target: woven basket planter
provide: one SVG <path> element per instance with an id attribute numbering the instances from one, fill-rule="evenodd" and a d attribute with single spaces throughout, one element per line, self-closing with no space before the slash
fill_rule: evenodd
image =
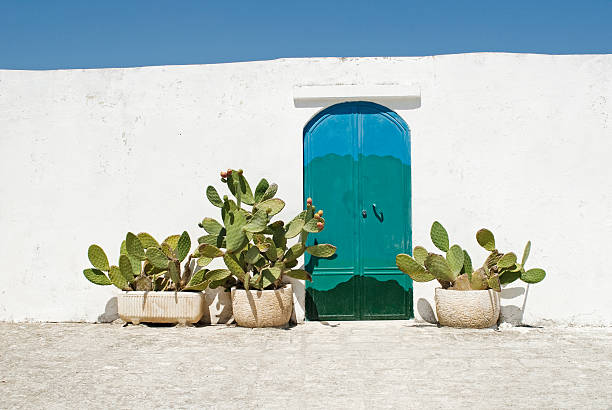
<path id="1" fill-rule="evenodd" d="M 239 326 L 252 328 L 259 327 L 277 327 L 286 326 L 290 320 L 293 308 L 293 294 L 291 284 L 286 284 L 283 288 L 272 290 L 248 290 L 232 288 L 231 293 L 234 319 Z"/>
<path id="2" fill-rule="evenodd" d="M 198 322 L 202 317 L 204 313 L 205 303 L 205 298 L 203 292 L 189 292 L 127 291 L 119 295 L 118 300 L 118 313 L 121 319 L 134 324 L 138 324 L 143 322 L 156 323 L 170 323 L 189 324 Z"/>
<path id="3" fill-rule="evenodd" d="M 460 328 L 485 328 L 493 326 L 497 323 L 500 311 L 500 302 L 499 293 L 491 289 L 485 290 L 468 290 L 466 291 L 435 288 L 435 301 L 438 320 L 440 325 Z"/>

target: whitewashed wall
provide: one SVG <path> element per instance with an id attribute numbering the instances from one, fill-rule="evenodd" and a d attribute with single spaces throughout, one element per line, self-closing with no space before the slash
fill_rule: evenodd
<path id="1" fill-rule="evenodd" d="M 530 265 L 547 269 L 546 281 L 530 287 L 524 320 L 529 323 L 612 325 L 612 285 L 605 264 L 612 232 L 612 55 L 553 56 L 487 53 L 411 58 L 320 58 L 209 65 L 87 70 L 27 71 L 0 71 L 0 238 L 0 321 L 94 321 L 104 319 L 105 305 L 116 292 L 112 287 L 96 287 L 85 280 L 81 272 L 88 264 L 86 254 L 89 243 L 99 243 L 115 260 L 125 231 L 147 231 L 159 237 L 187 229 L 194 239 L 201 233 L 196 223 L 204 216 L 218 213 L 205 199 L 204 189 L 210 182 L 220 185 L 217 176 L 220 169 L 244 168 L 249 179 L 269 178 L 280 184 L 279 195 L 287 201 L 286 218 L 300 209 L 302 198 L 302 128 L 320 107 L 299 108 L 294 105 L 293 90 L 296 85 L 375 84 L 415 84 L 421 89 L 421 107 L 395 107 L 412 131 L 413 189 L 413 243 L 430 245 L 428 233 L 432 220 L 440 220 L 450 232 L 451 240 L 467 248 L 478 263 L 486 256 L 476 243 L 473 235 L 480 226 L 494 230 L 500 249 L 521 251 L 527 239 L 533 242 Z M 418 316 L 433 299 L 433 284 L 415 284 L 415 311 Z M 523 294 L 507 302 L 522 307 Z"/>

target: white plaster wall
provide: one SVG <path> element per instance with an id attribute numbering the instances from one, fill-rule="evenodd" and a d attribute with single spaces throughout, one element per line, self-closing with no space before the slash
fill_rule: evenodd
<path id="1" fill-rule="evenodd" d="M 118 69 L 35 71 L 0 71 L 0 230 L 2 239 L 0 249 L 0 321 L 97 321 L 116 292 L 112 287 L 97 287 L 84 280 L 81 271 L 87 264 L 87 245 L 97 242 L 116 260 L 125 231 L 146 231 L 160 237 L 187 229 L 194 240 L 202 233 L 196 224 L 204 216 L 218 213 L 203 196 L 206 185 L 216 182 L 219 169 L 244 168 L 250 180 L 266 177 L 280 184 L 279 195 L 288 203 L 282 216 L 289 218 L 302 206 L 302 128 L 320 108 L 294 106 L 292 91 L 298 85 L 354 84 L 417 84 L 422 93 L 421 107 L 395 106 L 412 131 L 413 242 L 431 247 L 428 233 L 432 220 L 440 220 L 450 232 L 451 239 L 468 249 L 476 263 L 481 263 L 486 253 L 475 244 L 474 231 L 483 226 L 495 231 L 499 249 L 521 251 L 527 239 L 533 242 L 529 265 L 546 268 L 548 275 L 544 282 L 530 287 L 524 320 L 529 323 L 612 325 L 612 282 L 608 280 L 604 262 L 612 235 L 612 165 L 612 55 L 555 56 L 487 53 L 411 58 L 315 58 L 227 64 Z M 415 312 L 419 318 L 418 305 L 433 304 L 433 284 L 415 284 Z M 522 306 L 522 295 L 506 302 Z M 304 316 L 298 303 L 297 318 Z"/>

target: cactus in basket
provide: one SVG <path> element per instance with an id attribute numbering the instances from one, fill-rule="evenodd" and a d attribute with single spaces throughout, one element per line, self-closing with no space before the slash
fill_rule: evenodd
<path id="1" fill-rule="evenodd" d="M 198 256 L 196 251 L 188 256 L 191 246 L 191 240 L 186 231 L 179 235 L 170 236 L 160 243 L 149 234 L 144 232 L 137 235 L 129 232 L 121 245 L 118 265 L 110 265 L 105 252 L 97 245 L 91 245 L 88 250 L 88 257 L 93 266 L 83 271 L 85 277 L 93 283 L 100 285 L 113 285 L 122 290 L 158 291 L 171 290 L 177 291 L 188 290 L 202 290 L 207 286 L 202 273 L 195 269 L 191 261 Z M 181 263 L 187 258 L 182 268 Z"/>
<path id="2" fill-rule="evenodd" d="M 317 211 L 309 197 L 305 209 L 287 223 L 281 220 L 271 221 L 285 206 L 285 202 L 275 196 L 278 186 L 263 179 L 258 184 L 253 192 L 242 171 L 229 169 L 221 173 L 221 181 L 225 183 L 235 199 L 231 199 L 226 195 L 221 197 L 213 186 L 207 186 L 206 195 L 212 205 L 221 209 L 221 223 L 210 217 L 204 218 L 198 225 L 208 233 L 199 238 L 198 256 L 197 265 L 206 266 L 215 258 L 222 258 L 226 268 L 210 270 L 205 273 L 203 278 L 211 288 L 237 286 L 246 289 L 275 289 L 282 286 L 284 275 L 303 280 L 312 280 L 308 271 L 299 268 L 297 259 L 306 252 L 316 257 L 327 258 L 334 255 L 336 247 L 330 244 L 305 245 L 308 235 L 318 233 L 326 227 L 322 209 Z M 297 243 L 290 245 L 289 240 L 297 237 Z"/>
<path id="3" fill-rule="evenodd" d="M 481 290 L 492 289 L 500 293 L 501 286 L 520 278 L 528 283 L 536 283 L 544 279 L 545 273 L 542 269 L 532 269 L 525 271 L 523 267 L 528 256 L 531 244 L 528 242 L 523 254 L 522 262 L 518 265 L 515 253 L 510 252 L 506 254 L 500 253 L 495 247 L 494 235 L 486 229 L 479 230 L 476 236 L 479 244 L 490 252 L 482 267 L 473 270 L 471 258 L 468 253 L 457 245 L 449 246 L 448 232 L 437 220 L 431 227 L 430 235 L 433 243 L 439 250 L 445 252 L 445 256 L 428 252 L 424 247 L 418 246 L 413 249 L 413 256 L 405 254 L 399 254 L 396 258 L 396 264 L 401 271 L 409 275 L 416 282 L 426 282 L 436 279 L 444 289 L 467 290 Z"/>

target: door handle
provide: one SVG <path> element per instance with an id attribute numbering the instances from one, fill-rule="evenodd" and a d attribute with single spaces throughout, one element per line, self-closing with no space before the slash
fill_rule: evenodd
<path id="1" fill-rule="evenodd" d="M 382 210 L 377 210 L 376 205 L 374 202 L 372 205 L 374 213 L 377 218 L 381 222 L 383 222 L 384 218 L 384 216 Z"/>

